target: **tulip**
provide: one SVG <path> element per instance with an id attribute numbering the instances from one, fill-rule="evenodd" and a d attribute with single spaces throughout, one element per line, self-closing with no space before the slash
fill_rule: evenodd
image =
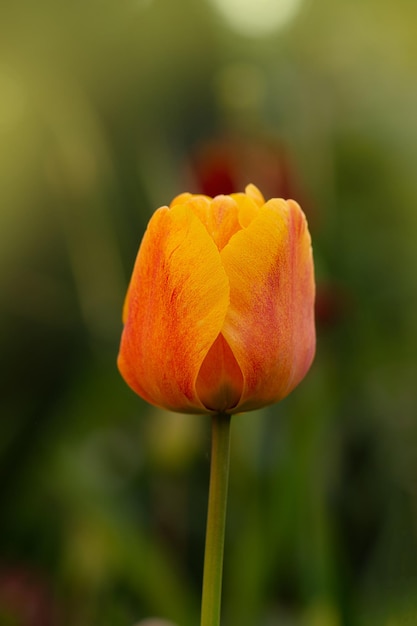
<path id="1" fill-rule="evenodd" d="M 255 185 L 248 185 L 244 193 L 209 197 L 187 193 L 177 196 L 170 205 L 159 208 L 152 216 L 138 252 L 124 307 L 124 326 L 118 360 L 119 370 L 130 387 L 145 400 L 157 406 L 178 412 L 211 414 L 216 413 L 232 414 L 256 409 L 278 401 L 288 395 L 305 376 L 313 360 L 315 349 L 314 305 L 315 287 L 311 241 L 305 217 L 299 205 L 294 200 L 272 199 L 266 202 Z"/>

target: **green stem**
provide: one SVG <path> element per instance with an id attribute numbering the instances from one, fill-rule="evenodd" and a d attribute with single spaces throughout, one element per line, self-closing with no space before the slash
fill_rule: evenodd
<path id="1" fill-rule="evenodd" d="M 224 540 L 225 531 L 230 449 L 230 415 L 222 414 L 217 414 L 212 416 L 212 439 L 210 479 L 205 550 L 201 618 L 201 626 L 219 626 L 220 620 Z"/>

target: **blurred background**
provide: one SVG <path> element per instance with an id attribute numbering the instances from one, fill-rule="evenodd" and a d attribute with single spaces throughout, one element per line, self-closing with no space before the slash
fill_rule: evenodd
<path id="1" fill-rule="evenodd" d="M 198 625 L 209 467 L 210 425 L 207 418 L 164 413 L 146 405 L 123 382 L 116 369 L 123 298 L 141 237 L 152 212 L 184 190 L 212 195 L 241 190 L 251 181 L 267 196 L 294 197 L 304 206 L 313 236 L 318 289 L 317 304 L 318 350 L 312 370 L 299 388 L 278 406 L 234 418 L 224 581 L 223 626 L 405 626 L 417 623 L 417 39 L 417 3 L 412 0 L 76 0 L 70 3 L 57 0 L 2 0 L 0 11 L 0 416 L 0 626 L 131 626 L 154 615 L 184 626 Z"/>

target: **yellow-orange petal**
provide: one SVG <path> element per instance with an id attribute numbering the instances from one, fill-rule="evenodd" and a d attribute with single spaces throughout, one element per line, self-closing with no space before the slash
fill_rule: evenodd
<path id="1" fill-rule="evenodd" d="M 245 188 L 245 193 L 248 197 L 252 198 L 259 207 L 263 206 L 265 204 L 265 200 L 263 195 L 260 191 L 254 184 L 250 183 Z"/>
<path id="2" fill-rule="evenodd" d="M 232 235 L 236 233 L 241 228 L 238 217 L 238 207 L 235 201 L 230 196 L 222 195 L 218 195 L 211 201 L 207 226 L 209 232 L 216 244 L 219 250 L 223 249 L 230 239 Z"/>
<path id="3" fill-rule="evenodd" d="M 237 204 L 230 196 L 220 195 L 213 199 L 200 195 L 195 195 L 183 194 L 173 201 L 178 204 L 181 201 L 185 206 L 189 207 L 205 226 L 209 234 L 220 250 L 224 247 L 229 240 L 231 236 L 241 228 L 239 221 L 239 210 Z"/>
<path id="4" fill-rule="evenodd" d="M 204 226 L 189 207 L 179 205 L 169 209 L 164 207 L 156 211 L 149 223 L 138 254 L 130 284 L 126 307 L 126 320 L 123 332 L 118 360 L 119 369 L 126 381 L 139 395 L 152 404 L 175 411 L 195 413 L 207 412 L 207 408 L 201 403 L 195 388 L 196 379 L 206 355 L 219 334 L 224 321 L 229 301 L 229 290 L 227 277 L 221 263 L 219 252 Z"/>
<path id="5" fill-rule="evenodd" d="M 191 193 L 187 192 L 183 192 L 175 197 L 171 202 L 170 204 L 170 208 L 172 208 L 177 205 L 180 205 L 185 204 L 186 201 L 193 197 Z"/>
<path id="6" fill-rule="evenodd" d="M 223 265 L 229 278 L 230 290 L 230 303 L 222 332 L 240 367 L 244 380 L 243 394 L 234 412 L 253 409 L 278 401 L 287 395 L 303 378 L 310 366 L 315 351 L 314 301 L 315 289 L 311 242 L 304 215 L 295 201 L 272 200 L 261 207 L 258 216 L 244 229 L 235 234 L 221 253 Z"/>
<path id="7" fill-rule="evenodd" d="M 243 378 L 242 373 L 232 352 L 224 337 L 220 334 L 210 349 L 205 358 L 200 369 L 196 384 L 196 389 L 201 402 L 208 408 L 217 412 L 224 412 L 234 408 L 239 402 L 243 388 Z"/>
<path id="8" fill-rule="evenodd" d="M 235 201 L 238 206 L 238 217 L 239 223 L 242 228 L 246 228 L 251 222 L 258 214 L 260 208 L 253 198 L 244 193 L 236 193 L 231 196 Z"/>

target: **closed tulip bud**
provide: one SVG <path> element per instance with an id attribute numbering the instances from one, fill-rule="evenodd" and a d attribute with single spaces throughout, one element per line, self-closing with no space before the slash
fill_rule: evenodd
<path id="1" fill-rule="evenodd" d="M 314 305 L 315 287 L 311 241 L 305 217 L 299 205 L 293 200 L 273 199 L 266 202 L 257 187 L 249 184 L 244 192 L 212 198 L 186 193 L 175 198 L 169 207 L 161 207 L 152 216 L 138 252 L 124 307 L 124 326 L 118 360 L 120 372 L 130 387 L 145 400 L 162 408 L 185 413 L 237 413 L 256 409 L 278 401 L 288 395 L 306 374 L 313 360 L 315 349 Z"/>

